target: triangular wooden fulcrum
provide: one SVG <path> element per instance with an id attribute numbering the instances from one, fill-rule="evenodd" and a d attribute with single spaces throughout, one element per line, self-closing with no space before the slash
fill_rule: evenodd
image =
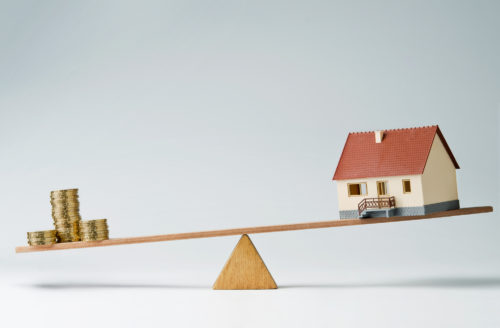
<path id="1" fill-rule="evenodd" d="M 213 286 L 213 289 L 219 290 L 270 289 L 276 289 L 277 285 L 252 242 L 245 233 L 240 239 Z"/>

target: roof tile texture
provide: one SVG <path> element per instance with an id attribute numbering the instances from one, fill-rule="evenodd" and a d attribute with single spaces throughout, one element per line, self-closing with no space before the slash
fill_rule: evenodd
<path id="1" fill-rule="evenodd" d="M 455 166 L 458 170 L 459 167 L 438 126 L 428 126 L 415 128 L 388 130 L 384 131 L 383 139 L 381 143 L 375 143 L 375 132 L 367 132 L 349 133 L 341 157 L 334 175 L 333 180 L 340 180 L 360 178 L 394 176 L 422 174 L 424 170 L 433 141 L 436 134 L 440 137 L 442 142 Z"/>

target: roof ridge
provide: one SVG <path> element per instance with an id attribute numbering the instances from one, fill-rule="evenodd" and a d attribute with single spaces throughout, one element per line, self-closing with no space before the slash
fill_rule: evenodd
<path id="1" fill-rule="evenodd" d="M 400 131 L 411 130 L 420 129 L 433 128 L 437 128 L 439 127 L 436 123 L 435 125 L 419 126 L 415 127 L 403 128 L 385 129 L 381 129 L 380 131 Z M 373 130 L 371 131 L 363 131 L 349 132 L 349 134 L 360 134 L 373 133 L 378 130 Z"/>

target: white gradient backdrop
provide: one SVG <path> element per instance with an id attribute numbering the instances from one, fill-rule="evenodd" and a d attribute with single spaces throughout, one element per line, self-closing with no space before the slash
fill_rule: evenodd
<path id="1" fill-rule="evenodd" d="M 429 221 L 255 235 L 251 236 L 278 284 L 284 288 L 269 292 L 214 292 L 209 289 L 239 237 L 230 237 L 56 252 L 14 255 L 14 246 L 26 244 L 25 232 L 51 228 L 49 196 L 50 190 L 79 187 L 83 219 L 108 218 L 111 238 L 332 219 L 338 218 L 336 188 L 331 179 L 348 132 L 439 124 L 461 167 L 457 174 L 461 206 L 499 205 L 500 45 L 499 3 L 494 1 L 140 1 L 0 1 L 0 201 L 2 229 L 0 244 L 2 308 L 9 311 L 0 319 L 11 325 L 50 326 L 52 321 L 38 321 L 54 314 L 54 308 L 65 309 L 62 319 L 71 321 L 75 305 L 93 316 L 79 319 L 74 326 L 156 324 L 161 320 L 174 326 L 280 326 L 380 325 L 384 327 L 415 326 L 500 326 L 500 221 L 497 213 Z"/>

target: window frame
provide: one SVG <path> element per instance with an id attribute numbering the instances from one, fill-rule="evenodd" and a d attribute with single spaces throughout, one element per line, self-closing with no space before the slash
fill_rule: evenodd
<path id="1" fill-rule="evenodd" d="M 349 197 L 357 197 L 364 196 L 368 195 L 368 186 L 367 182 L 359 182 L 357 183 L 347 183 L 348 198 Z M 352 185 L 360 185 L 359 190 L 360 190 L 360 194 L 359 195 L 355 194 L 351 194 L 351 191 L 350 186 Z M 364 193 L 363 195 L 361 185 L 363 184 L 365 185 L 365 189 L 366 193 Z"/>
<path id="2" fill-rule="evenodd" d="M 402 188 L 403 194 L 408 194 L 412 193 L 411 179 L 402 179 Z M 408 182 L 409 187 L 409 191 L 407 191 L 405 186 L 405 182 Z"/>
<path id="3" fill-rule="evenodd" d="M 377 196 L 387 196 L 389 195 L 388 190 L 388 181 L 386 180 L 378 180 L 380 181 L 376 181 L 377 192 Z M 384 185 L 384 194 L 379 194 L 379 183 L 383 183 Z"/>

